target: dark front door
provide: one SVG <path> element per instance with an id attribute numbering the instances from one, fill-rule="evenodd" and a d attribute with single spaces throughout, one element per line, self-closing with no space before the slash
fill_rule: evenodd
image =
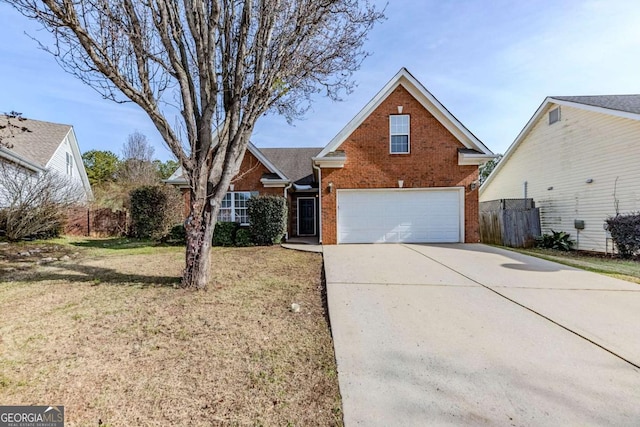
<path id="1" fill-rule="evenodd" d="M 302 236 L 307 235 L 316 235 L 315 224 L 315 198 L 298 198 L 298 235 Z"/>

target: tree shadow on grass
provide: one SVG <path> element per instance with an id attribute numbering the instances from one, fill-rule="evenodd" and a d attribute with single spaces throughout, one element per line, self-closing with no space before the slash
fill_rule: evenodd
<path id="1" fill-rule="evenodd" d="M 181 278 L 177 276 L 161 276 L 138 274 L 130 274 L 113 269 L 88 265 L 65 263 L 66 264 L 52 265 L 37 271 L 16 272 L 10 279 L 12 281 L 29 282 L 54 281 L 63 281 L 71 283 L 87 283 L 94 286 L 106 284 L 108 285 L 150 287 L 177 287 Z"/>
<path id="2" fill-rule="evenodd" d="M 109 249 L 116 250 L 163 246 L 163 245 L 151 240 L 144 240 L 121 237 L 114 237 L 116 238 L 98 239 L 90 239 L 72 242 L 69 245 L 86 248 Z"/>

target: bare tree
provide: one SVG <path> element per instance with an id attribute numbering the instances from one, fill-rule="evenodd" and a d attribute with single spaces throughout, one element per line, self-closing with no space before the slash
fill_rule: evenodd
<path id="1" fill-rule="evenodd" d="M 84 192 L 79 184 L 52 170 L 47 170 L 37 173 L 31 172 L 7 162 L 0 162 L 0 227 L 4 228 L 8 240 L 19 240 L 25 237 L 55 234 L 63 227 L 68 209 L 82 201 Z"/>
<path id="2" fill-rule="evenodd" d="M 13 148 L 10 139 L 23 132 L 31 132 L 27 127 L 19 124 L 27 119 L 23 117 L 21 112 L 12 111 L 1 116 L 0 117 L 0 147 L 4 147 L 9 149 Z"/>
<path id="3" fill-rule="evenodd" d="M 53 46 L 44 48 L 54 55 L 64 68 L 100 92 L 104 97 L 118 101 L 128 99 L 139 105 L 148 115 L 183 168 L 190 187 L 191 205 L 186 227 L 187 240 L 186 263 L 182 283 L 186 287 L 205 288 L 209 278 L 209 255 L 213 230 L 220 203 L 240 165 L 257 119 L 270 110 L 283 114 L 290 120 L 305 112 L 312 95 L 321 92 L 333 99 L 352 88 L 352 75 L 366 55 L 362 48 L 367 32 L 383 15 L 366 0 L 10 0 L 0 0 L 9 3 L 26 16 L 37 20 L 56 38 Z"/>
<path id="4" fill-rule="evenodd" d="M 128 136 L 128 138 L 122 149 L 123 159 L 120 165 L 118 176 L 120 183 L 125 185 L 125 187 L 131 187 L 149 185 L 155 185 L 160 183 L 156 167 L 153 163 L 153 156 L 155 151 L 144 134 L 137 131 Z"/>

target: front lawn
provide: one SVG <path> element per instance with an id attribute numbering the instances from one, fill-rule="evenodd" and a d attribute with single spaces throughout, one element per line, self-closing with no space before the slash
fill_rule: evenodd
<path id="1" fill-rule="evenodd" d="M 512 250 L 556 262 L 566 265 L 590 271 L 633 282 L 640 284 L 640 263 L 636 260 L 625 260 L 602 255 L 595 255 L 576 251 L 566 252 L 555 250 L 538 248 L 526 249 L 520 249 L 506 248 Z"/>
<path id="2" fill-rule="evenodd" d="M 342 416 L 334 354 L 323 297 L 321 255 L 276 248 L 217 248 L 213 250 L 214 276 L 209 291 L 198 292 L 175 289 L 183 264 L 183 247 L 151 247 L 133 242 L 106 240 L 55 242 L 56 259 L 68 256 L 65 260 L 38 264 L 25 259 L 29 256 L 0 257 L 0 402 L 4 405 L 13 404 L 64 405 L 68 426 L 225 425 L 342 425 Z M 44 244 L 22 244 L 18 250 L 25 254 L 34 245 L 43 251 Z M 300 304 L 300 313 L 289 310 L 293 302 Z M 18 254 L 10 247 L 3 245 L 4 254 Z"/>

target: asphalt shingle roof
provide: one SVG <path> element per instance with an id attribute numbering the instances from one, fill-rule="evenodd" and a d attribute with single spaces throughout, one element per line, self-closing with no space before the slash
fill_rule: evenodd
<path id="1" fill-rule="evenodd" d="M 70 130 L 70 125 L 59 124 L 29 119 L 21 120 L 15 119 L 11 119 L 11 123 L 21 127 L 25 127 L 29 130 L 25 132 L 16 129 L 13 133 L 14 137 L 8 137 L 8 129 L 2 130 L 3 142 L 10 145 L 9 149 L 21 157 L 38 164 L 44 167 L 51 158 Z M 0 121 L 4 126 L 7 122 L 7 117 L 0 114 Z"/>
<path id="2" fill-rule="evenodd" d="M 627 95 L 608 95 L 586 96 L 552 96 L 553 99 L 578 103 L 586 105 L 621 111 L 640 114 L 640 94 L 631 94 Z"/>
<path id="3" fill-rule="evenodd" d="M 293 182 L 299 184 L 309 184 L 312 180 L 313 171 L 311 158 L 314 157 L 322 151 L 322 148 L 260 148 L 259 150 L 288 178 Z"/>

